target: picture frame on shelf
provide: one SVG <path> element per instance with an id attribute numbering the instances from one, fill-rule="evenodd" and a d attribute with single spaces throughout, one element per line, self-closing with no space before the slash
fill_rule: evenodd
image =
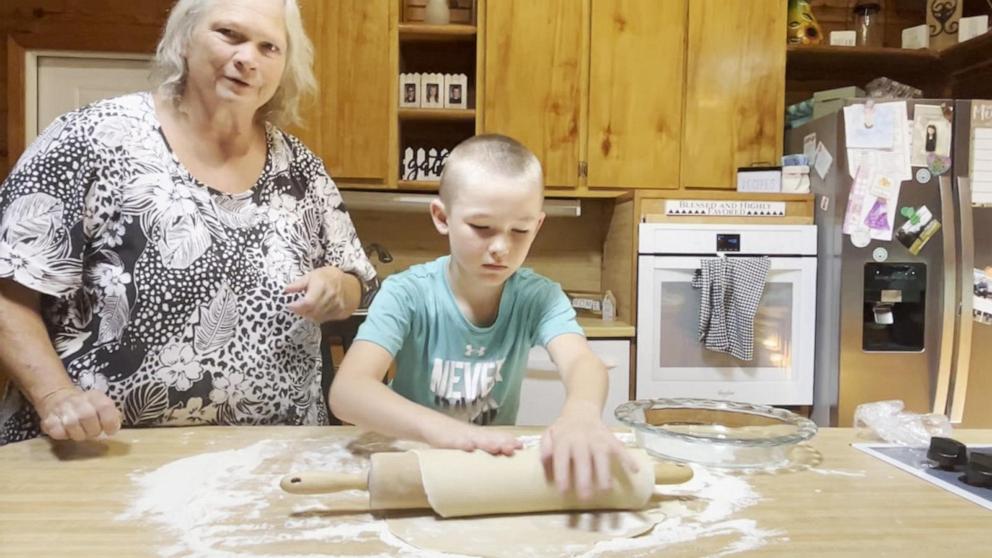
<path id="1" fill-rule="evenodd" d="M 439 109 L 444 107 L 444 99 L 441 94 L 444 88 L 444 78 L 442 74 L 438 73 L 425 73 L 421 75 L 421 91 L 420 108 L 435 108 Z"/>
<path id="2" fill-rule="evenodd" d="M 399 106 L 403 108 L 419 108 L 421 105 L 421 74 L 417 73 L 401 73 L 399 83 Z"/>
<path id="3" fill-rule="evenodd" d="M 445 74 L 444 79 L 444 107 L 454 109 L 467 109 L 467 76 L 464 74 Z"/>

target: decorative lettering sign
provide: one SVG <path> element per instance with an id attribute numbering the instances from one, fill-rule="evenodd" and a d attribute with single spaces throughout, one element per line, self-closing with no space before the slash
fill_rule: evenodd
<path id="1" fill-rule="evenodd" d="M 740 201 L 700 200 L 665 200 L 665 214 L 671 216 L 730 216 L 753 217 L 784 217 L 786 213 L 786 202 Z"/>

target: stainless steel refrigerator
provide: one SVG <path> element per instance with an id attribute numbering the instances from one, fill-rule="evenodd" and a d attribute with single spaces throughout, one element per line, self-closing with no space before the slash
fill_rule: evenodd
<path id="1" fill-rule="evenodd" d="M 925 166 L 912 166 L 912 179 L 900 182 L 897 199 L 876 214 L 873 206 L 867 219 L 889 219 L 887 227 L 897 232 L 891 240 L 865 239 L 862 227 L 853 235 L 843 232 L 852 187 L 858 184 L 848 166 L 861 167 L 849 160 L 844 111 L 818 119 L 786 133 L 786 153 L 802 153 L 812 134 L 834 160 L 823 178 L 812 168 L 810 174 L 818 233 L 818 279 L 813 418 L 821 425 L 850 425 L 858 403 L 901 398 L 910 412 L 938 412 L 967 427 L 991 427 L 992 419 L 992 325 L 976 322 L 973 313 L 977 295 L 980 308 L 986 296 L 992 304 L 992 293 L 975 269 L 992 271 L 992 207 L 972 206 L 971 165 L 981 169 L 986 163 L 972 164 L 975 129 L 989 125 L 992 103 L 981 101 L 907 100 L 908 132 L 928 121 L 913 118 L 940 107 L 947 121 L 938 133 L 948 135 L 949 169 L 942 174 L 938 173 L 948 160 L 933 156 Z M 927 125 L 923 137 L 913 138 L 918 148 L 933 151 L 934 127 Z M 849 104 L 865 110 L 865 100 L 851 100 Z M 940 227 L 928 223 L 921 206 Z M 932 233 L 921 248 L 913 244 Z"/>

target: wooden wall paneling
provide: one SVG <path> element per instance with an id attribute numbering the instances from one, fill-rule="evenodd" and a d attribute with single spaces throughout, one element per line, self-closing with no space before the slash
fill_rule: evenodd
<path id="1" fill-rule="evenodd" d="M 317 62 L 326 46 L 326 39 L 323 32 L 326 13 L 323 3 L 315 0 L 302 0 L 299 5 L 305 31 L 313 43 L 315 64 L 312 66 L 318 89 L 313 98 L 307 99 L 301 109 L 301 125 L 288 127 L 287 131 L 293 134 L 305 145 L 320 157 L 325 157 L 323 128 L 321 124 L 326 107 L 321 99 L 324 89 L 323 85 L 327 80 L 325 66 Z M 325 166 L 330 164 L 324 159 Z M 336 178 L 332 173 L 332 178 Z"/>
<path id="2" fill-rule="evenodd" d="M 9 72 L 23 66 L 23 61 L 17 62 L 11 58 L 8 46 L 13 36 L 16 43 L 30 49 L 73 50 L 102 50 L 106 52 L 151 52 L 159 37 L 161 29 L 173 0 L 147 0 L 140 2 L 127 2 L 120 0 L 63 0 L 58 2 L 38 0 L 4 0 L 0 5 L 0 61 L 0 91 L 5 92 L 0 98 L 0 128 L 7 132 L 0 135 L 0 179 L 4 178 L 23 149 L 23 141 L 19 140 L 18 147 L 9 145 L 9 136 L 16 132 L 10 126 L 21 126 L 23 122 L 23 107 L 19 118 L 9 113 L 8 101 L 12 87 L 18 87 L 16 95 L 23 95 L 23 88 L 20 83 L 11 84 Z"/>
<path id="3" fill-rule="evenodd" d="M 636 247 L 633 242 L 636 237 L 636 223 L 634 217 L 634 201 L 632 196 L 605 207 L 606 230 L 603 245 L 602 284 L 603 290 L 612 290 L 617 302 L 617 319 L 634 325 L 634 301 L 636 289 Z"/>
<path id="4" fill-rule="evenodd" d="M 588 182 L 589 187 L 678 188 L 680 147 L 682 132 L 683 81 L 684 77 L 687 0 L 592 0 L 589 103 Z"/>
<path id="5" fill-rule="evenodd" d="M 387 101 L 389 109 L 387 113 L 388 117 L 387 136 L 386 184 L 391 186 L 399 183 L 401 161 L 399 139 L 399 123 L 395 115 L 399 108 L 399 96 L 398 92 L 399 82 L 399 23 L 403 9 L 398 0 L 394 0 L 389 3 L 390 12 L 388 16 L 388 43 L 389 47 L 388 62 L 389 76 L 388 97 Z"/>
<path id="6" fill-rule="evenodd" d="M 397 68 L 393 65 L 391 52 L 395 47 L 396 6 L 391 2 L 368 2 L 364 0 L 337 0 L 333 2 L 320 2 L 314 7 L 320 15 L 315 26 L 311 24 L 311 37 L 315 45 L 315 65 L 320 76 L 320 97 L 315 124 L 319 127 L 320 143 L 313 146 L 324 160 L 332 177 L 345 182 L 352 180 L 384 182 L 389 178 L 390 130 L 396 116 L 395 96 Z"/>
<path id="7" fill-rule="evenodd" d="M 172 0 L 149 0 L 145 2 L 127 2 L 108 0 L 67 0 L 60 2 L 43 2 L 39 0 L 7 0 L 0 4 L 0 35 L 5 37 L 0 43 L 0 58 L 6 61 L 0 65 L 0 90 L 5 92 L 0 102 L 0 127 L 6 128 L 6 134 L 0 135 L 0 178 L 5 177 L 24 148 L 23 131 L 24 113 L 24 50 L 95 51 L 129 53 L 153 53 Z"/>
<path id="8" fill-rule="evenodd" d="M 439 234 L 434 227 L 426 207 L 422 212 L 396 212 L 377 210 L 354 210 L 350 213 L 358 235 L 363 244 L 377 243 L 385 247 L 393 257 L 393 261 L 389 263 L 379 262 L 374 254 L 370 259 L 381 278 L 408 268 L 409 266 L 430 261 L 448 252 L 447 238 Z"/>
<path id="9" fill-rule="evenodd" d="M 608 215 L 605 214 L 604 207 L 613 203 L 612 199 L 582 199 L 581 217 L 551 217 L 547 218 L 532 247 L 529 255 L 524 265 L 558 282 L 567 290 L 602 291 L 603 242 Z"/>
<path id="10" fill-rule="evenodd" d="M 567 289 L 598 291 L 602 285 L 600 272 L 603 260 L 604 217 L 602 207 L 613 202 L 609 199 L 597 200 L 583 200 L 582 216 L 576 218 L 566 217 L 547 218 L 524 265 L 560 283 Z M 412 265 L 432 260 L 449 252 L 447 238 L 436 232 L 426 208 L 422 213 L 355 210 L 351 214 L 357 232 L 363 243 L 379 242 L 392 254 L 393 262 L 386 264 L 379 262 L 373 257 L 373 263 L 382 277 L 405 269 Z"/>
<path id="11" fill-rule="evenodd" d="M 476 78 L 472 85 L 474 89 L 474 100 L 476 109 L 475 134 L 481 134 L 484 128 L 483 113 L 481 108 L 485 106 L 485 87 L 486 61 L 487 21 L 486 17 L 487 5 L 487 0 L 476 0 L 475 13 L 477 27 L 476 42 L 476 62 L 475 66 L 476 72 Z"/>
<path id="12" fill-rule="evenodd" d="M 683 188 L 735 189 L 736 168 L 761 162 L 776 163 L 781 159 L 783 141 L 786 38 L 786 0 L 754 0 L 747 2 L 727 2 L 720 0 L 692 0 L 689 4 L 686 86 L 683 131 L 683 154 L 681 158 L 681 184 Z"/>
<path id="13" fill-rule="evenodd" d="M 537 2 L 530 0 L 500 0 L 486 3 L 485 65 L 484 78 L 483 131 L 507 134 L 519 140 L 533 150 L 543 163 L 547 186 L 576 187 L 578 178 L 581 81 L 582 37 L 588 26 L 583 20 L 586 0 L 548 0 Z"/>

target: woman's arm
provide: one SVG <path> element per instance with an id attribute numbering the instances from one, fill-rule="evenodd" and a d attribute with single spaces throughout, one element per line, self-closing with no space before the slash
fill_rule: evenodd
<path id="1" fill-rule="evenodd" d="M 0 366 L 11 378 L 42 419 L 42 431 L 54 438 L 80 440 L 117 432 L 121 424 L 121 416 L 113 402 L 104 394 L 97 391 L 81 391 L 70 379 L 50 340 L 40 312 L 39 294 L 9 279 L 0 279 Z"/>

